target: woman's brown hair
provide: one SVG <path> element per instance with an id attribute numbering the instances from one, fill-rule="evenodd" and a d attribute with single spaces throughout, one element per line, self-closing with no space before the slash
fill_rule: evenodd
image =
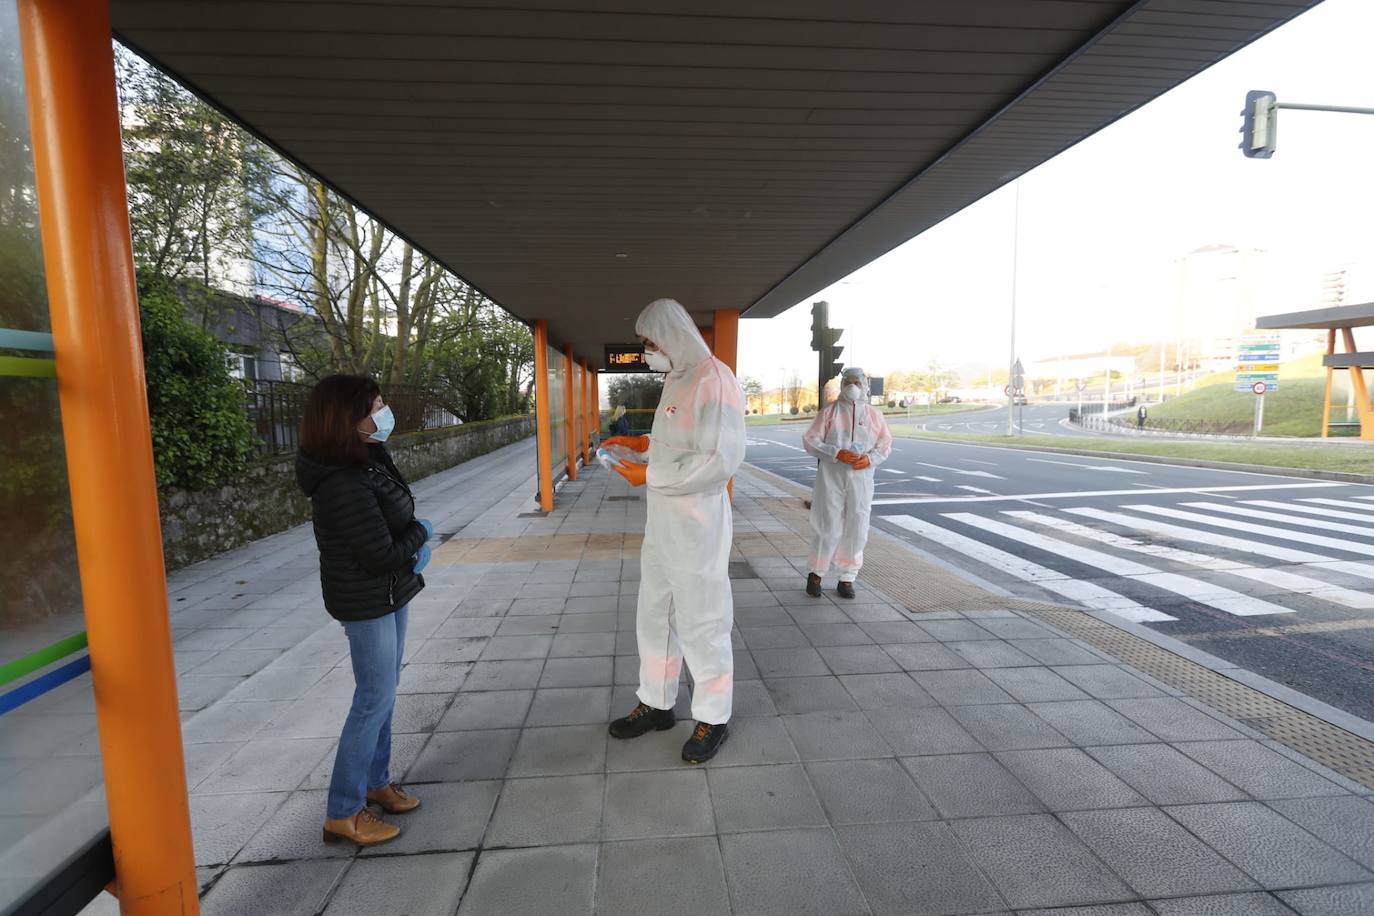
<path id="1" fill-rule="evenodd" d="M 358 431 L 359 424 L 372 413 L 374 401 L 381 393 L 379 385 L 369 377 L 356 375 L 336 374 L 323 379 L 314 386 L 306 400 L 300 431 L 300 449 L 306 456 L 319 463 L 337 465 L 343 464 L 362 465 L 368 462 L 367 446 Z"/>

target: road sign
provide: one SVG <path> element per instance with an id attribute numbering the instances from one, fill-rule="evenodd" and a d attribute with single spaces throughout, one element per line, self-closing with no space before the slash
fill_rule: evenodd
<path id="1" fill-rule="evenodd" d="M 1011 395 L 1011 386 L 1007 384 L 1004 388 L 1004 395 Z"/>
<path id="2" fill-rule="evenodd" d="M 1238 392 L 1249 393 L 1257 393 L 1254 386 L 1262 382 L 1249 382 L 1247 383 L 1238 383 L 1234 386 L 1234 390 Z M 1273 393 L 1279 390 L 1279 383 L 1272 381 L 1263 381 L 1265 388 L 1265 393 Z"/>
<path id="3" fill-rule="evenodd" d="M 1081 380 L 1080 380 L 1075 383 L 1076 390 L 1081 392 L 1087 389 L 1087 383 Z"/>
<path id="4" fill-rule="evenodd" d="M 1254 387 L 1262 383 L 1267 391 L 1276 390 L 1279 375 L 1281 350 L 1279 334 L 1246 334 L 1238 341 L 1236 366 L 1235 387 L 1236 391 L 1250 391 L 1263 394 Z"/>
<path id="5" fill-rule="evenodd" d="M 1251 389 L 1254 394 L 1262 396 L 1267 392 L 1268 387 L 1265 381 L 1256 381 L 1251 387 Z"/>

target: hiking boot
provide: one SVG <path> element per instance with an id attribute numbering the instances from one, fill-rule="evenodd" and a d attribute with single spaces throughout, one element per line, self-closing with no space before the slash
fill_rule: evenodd
<path id="1" fill-rule="evenodd" d="M 323 826 L 323 839 L 325 843 L 352 842 L 361 847 L 379 845 L 393 840 L 401 834 L 400 828 L 385 822 L 368 808 L 364 808 L 352 817 L 340 819 L 326 819 Z"/>
<path id="2" fill-rule="evenodd" d="M 613 738 L 626 739 L 638 737 L 651 731 L 659 731 L 671 729 L 676 725 L 676 719 L 673 710 L 659 710 L 640 702 L 627 716 L 615 720 L 610 724 L 609 733 Z"/>
<path id="3" fill-rule="evenodd" d="M 837 585 L 837 594 L 841 597 L 847 599 L 855 599 L 855 594 L 854 583 L 846 581 L 840 581 Z"/>
<path id="4" fill-rule="evenodd" d="M 820 575 L 811 572 L 807 577 L 806 592 L 810 597 L 822 597 L 822 580 Z"/>
<path id="5" fill-rule="evenodd" d="M 378 804 L 386 812 L 390 814 L 400 814 L 409 812 L 419 807 L 420 803 L 419 799 L 405 792 L 399 784 L 393 783 L 379 789 L 369 790 L 366 794 L 366 801 Z"/>
<path id="6" fill-rule="evenodd" d="M 682 759 L 691 764 L 701 764 L 713 758 L 728 738 L 728 725 L 724 724 L 714 725 L 698 721 L 692 735 L 684 745 L 682 751 Z"/>

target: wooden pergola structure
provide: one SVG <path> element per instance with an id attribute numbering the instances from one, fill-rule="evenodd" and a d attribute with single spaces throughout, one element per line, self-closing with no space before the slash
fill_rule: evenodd
<path id="1" fill-rule="evenodd" d="M 1346 370 L 1354 393 L 1360 439 L 1374 439 L 1374 409 L 1364 374 L 1364 369 L 1374 369 L 1374 351 L 1359 351 L 1354 341 L 1354 328 L 1374 325 L 1374 302 L 1267 316 L 1257 319 L 1256 328 L 1267 330 L 1324 329 L 1327 333 L 1327 345 L 1323 363 L 1326 373 L 1321 436 L 1327 438 L 1332 426 L 1350 425 L 1346 422 L 1331 423 L 1333 377 L 1336 370 Z M 1337 337 L 1339 331 L 1343 352 L 1337 352 Z"/>

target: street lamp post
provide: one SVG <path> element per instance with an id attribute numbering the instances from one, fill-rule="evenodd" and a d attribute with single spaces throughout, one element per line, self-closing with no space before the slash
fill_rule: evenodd
<path id="1" fill-rule="evenodd" d="M 1016 435 L 1015 411 L 1016 391 L 1015 385 L 1017 284 L 1019 251 L 1019 225 L 1020 189 L 1019 178 L 1014 183 L 1013 254 L 1012 260 L 1011 285 L 1010 347 L 1008 367 L 1007 406 L 1007 436 Z"/>

